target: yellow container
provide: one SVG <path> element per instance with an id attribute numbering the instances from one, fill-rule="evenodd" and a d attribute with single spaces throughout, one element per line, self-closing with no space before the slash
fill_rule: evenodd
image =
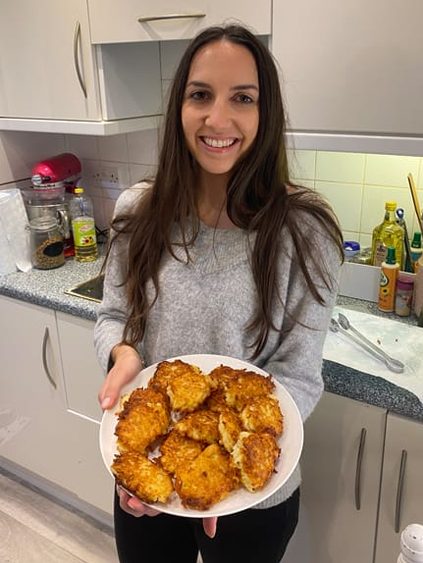
<path id="1" fill-rule="evenodd" d="M 387 256 L 387 249 L 391 247 L 395 248 L 396 256 L 396 261 L 402 269 L 403 266 L 404 230 L 401 226 L 397 224 L 396 220 L 395 211 L 398 204 L 394 201 L 389 201 L 385 203 L 385 214 L 384 221 L 373 230 L 372 241 L 372 257 L 371 264 L 377 266 L 381 266 L 383 261 L 385 261 Z"/>
<path id="2" fill-rule="evenodd" d="M 395 308 L 396 283 L 399 270 L 399 265 L 396 261 L 395 256 L 395 248 L 389 246 L 386 260 L 381 264 L 380 283 L 379 289 L 378 308 L 379 310 L 385 312 L 393 312 Z"/>

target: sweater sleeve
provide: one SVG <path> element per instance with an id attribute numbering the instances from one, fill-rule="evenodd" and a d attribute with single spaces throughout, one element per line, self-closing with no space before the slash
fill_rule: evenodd
<path id="1" fill-rule="evenodd" d="M 324 342 L 338 291 L 341 260 L 338 248 L 322 229 L 314 225 L 312 239 L 315 252 L 319 254 L 319 262 L 331 280 L 329 289 L 317 279 L 318 290 L 324 300 L 324 304 L 319 304 L 310 293 L 303 274 L 296 260 L 291 260 L 288 287 L 286 295 L 282 329 L 279 345 L 262 367 L 277 378 L 291 394 L 301 414 L 303 421 L 309 416 L 316 405 L 323 391 L 322 366 L 322 358 Z"/>
<path id="2" fill-rule="evenodd" d="M 98 360 L 104 371 L 108 372 L 110 354 L 113 347 L 121 342 L 128 314 L 128 306 L 125 288 L 122 284 L 127 264 L 127 242 L 121 235 L 111 246 L 110 253 L 106 263 L 103 295 L 103 299 L 99 307 L 94 332 L 94 344 Z M 136 204 L 147 184 L 139 184 L 122 192 L 116 203 L 115 215 L 128 211 Z"/>

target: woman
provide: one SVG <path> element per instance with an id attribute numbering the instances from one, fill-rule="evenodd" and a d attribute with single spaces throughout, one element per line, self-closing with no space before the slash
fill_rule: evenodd
<path id="1" fill-rule="evenodd" d="M 98 397 L 103 410 L 117 402 L 122 387 L 133 379 L 144 365 L 183 354 L 208 353 L 227 355 L 250 361 L 272 374 L 290 391 L 305 421 L 322 393 L 321 365 L 323 344 L 336 294 L 338 270 L 342 261 L 342 238 L 337 222 L 327 204 L 315 193 L 290 183 L 284 141 L 284 114 L 277 72 L 270 53 L 256 37 L 240 26 L 208 28 L 190 43 L 178 67 L 171 92 L 156 180 L 123 193 L 118 202 L 113 226 L 114 235 L 107 261 L 104 298 L 94 333 L 99 362 L 109 371 Z M 115 501 L 115 529 L 120 562 L 195 562 L 199 548 L 205 563 L 275 563 L 281 560 L 298 519 L 300 473 L 298 467 L 285 485 L 270 498 L 253 509 L 218 519 L 195 520 L 159 514 L 120 490 Z"/>

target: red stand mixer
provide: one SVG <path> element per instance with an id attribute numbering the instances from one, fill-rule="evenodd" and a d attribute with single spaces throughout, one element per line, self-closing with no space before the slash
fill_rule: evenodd
<path id="1" fill-rule="evenodd" d="M 67 194 L 72 194 L 81 177 L 82 166 L 80 161 L 73 153 L 63 153 L 35 164 L 31 172 L 32 188 L 23 191 L 25 205 L 29 220 L 39 217 L 53 217 L 57 219 L 63 230 L 65 242 L 65 257 L 74 256 L 71 223 Z"/>

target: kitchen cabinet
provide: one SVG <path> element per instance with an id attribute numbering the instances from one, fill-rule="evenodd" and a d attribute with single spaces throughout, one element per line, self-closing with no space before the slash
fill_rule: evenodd
<path id="1" fill-rule="evenodd" d="M 382 475 L 378 530 L 377 530 L 375 563 L 396 563 L 399 551 L 400 533 L 410 523 L 423 523 L 423 495 L 421 482 L 423 473 L 423 424 L 389 413 L 387 423 L 384 463 L 384 469 Z"/>
<path id="2" fill-rule="evenodd" d="M 378 505 L 380 477 L 382 464 L 386 414 L 385 410 L 325 392 L 322 399 L 305 425 L 305 440 L 301 461 L 302 477 L 300 519 L 297 529 L 284 558 L 284 563 L 372 563 Z"/>
<path id="3" fill-rule="evenodd" d="M 284 563 L 381 563 L 396 563 L 400 547 L 400 532 L 411 522 L 423 523 L 423 494 L 421 490 L 421 476 L 423 472 L 423 424 L 389 413 L 385 410 L 330 393 L 324 393 L 323 398 L 305 425 L 305 442 L 301 459 L 302 477 L 300 517 L 298 526 L 284 558 Z"/>
<path id="4" fill-rule="evenodd" d="M 156 122 L 152 117 L 162 113 L 159 50 L 158 43 L 131 45 L 122 45 L 114 49 L 109 46 L 94 48 L 91 43 L 86 0 L 75 0 L 63 3 L 52 0 L 21 0 L 17 2 L 3 2 L 1 7 L 0 30 L 0 129 L 72 133 L 100 134 L 110 134 L 130 131 L 154 126 Z"/>
<path id="5" fill-rule="evenodd" d="M 177 39 L 188 39 L 194 37 L 201 29 L 211 25 L 220 24 L 229 19 L 236 19 L 251 27 L 258 34 L 269 35 L 271 31 L 271 0 L 264 0 L 260 3 L 237 0 L 176 0 L 125 0 L 117 4 L 114 0 L 88 0 L 89 15 L 90 19 L 92 42 L 96 44 L 106 43 L 150 41 Z"/>
<path id="6" fill-rule="evenodd" d="M 0 296 L 0 315 L 7 330 L 3 330 L 0 342 L 0 353 L 2 360 L 0 387 L 0 464 L 7 466 L 11 463 L 24 471 L 23 476 L 29 479 L 34 475 L 42 479 L 36 483 L 50 492 L 52 487 L 60 490 L 62 498 L 80 508 L 93 508 L 93 513 L 112 515 L 113 481 L 103 464 L 98 443 L 100 413 L 96 405 L 98 386 L 102 379 L 99 367 L 95 365 L 92 338 L 93 323 L 84 323 L 79 319 L 60 313 L 56 321 L 56 312 L 38 306 Z"/>
<path id="7" fill-rule="evenodd" d="M 396 2 L 358 0 L 340 3 L 336 0 L 284 0 L 273 3 L 272 50 L 279 63 L 288 115 L 288 126 L 297 147 L 330 150 L 354 150 L 360 152 L 380 152 L 421 155 L 423 147 L 423 100 L 421 94 L 423 90 L 423 36 L 421 32 L 423 6 L 421 0 L 407 0 Z"/>

